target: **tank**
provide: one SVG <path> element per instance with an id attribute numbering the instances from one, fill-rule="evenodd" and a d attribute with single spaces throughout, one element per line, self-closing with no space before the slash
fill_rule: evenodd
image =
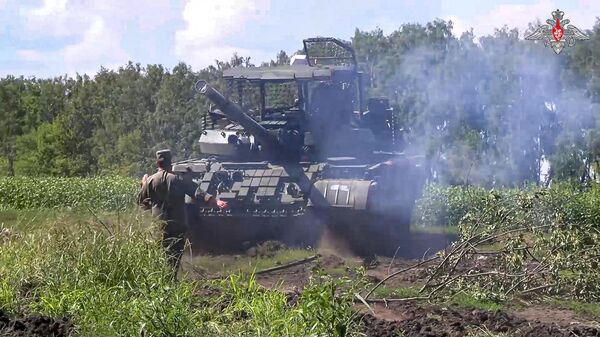
<path id="1" fill-rule="evenodd" d="M 228 202 L 229 207 L 224 210 L 187 200 L 192 249 L 215 252 L 242 249 L 264 240 L 280 240 L 291 246 L 316 246 L 324 231 L 330 232 L 358 254 L 392 254 L 408 237 L 411 217 L 416 198 L 420 195 L 425 178 L 419 156 L 410 157 L 401 152 L 401 134 L 388 99 L 384 97 L 364 98 L 363 78 L 356 61 L 355 53 L 350 44 L 334 38 L 314 38 L 304 40 L 305 57 L 295 57 L 291 65 L 268 67 L 236 67 L 223 71 L 226 96 L 202 79 L 195 84 L 197 92 L 211 103 L 211 111 L 206 115 L 199 144 L 202 157 L 174 163 L 174 171 L 196 181 L 202 189 Z"/>

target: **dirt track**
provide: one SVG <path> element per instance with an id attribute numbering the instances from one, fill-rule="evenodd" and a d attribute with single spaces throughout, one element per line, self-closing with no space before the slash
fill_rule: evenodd
<path id="1" fill-rule="evenodd" d="M 600 329 L 577 324 L 562 326 L 555 324 L 547 324 L 534 321 L 528 321 L 515 315 L 502 312 L 492 312 L 454 308 L 444 308 L 432 306 L 423 306 L 413 303 L 392 304 L 386 308 L 375 308 L 376 315 L 366 314 L 361 318 L 365 326 L 365 331 L 368 336 L 395 336 L 402 331 L 406 337 L 455 337 L 464 336 L 470 332 L 477 332 L 488 331 L 500 333 L 508 333 L 512 336 L 537 337 L 569 337 L 580 336 L 591 337 L 600 336 Z"/>

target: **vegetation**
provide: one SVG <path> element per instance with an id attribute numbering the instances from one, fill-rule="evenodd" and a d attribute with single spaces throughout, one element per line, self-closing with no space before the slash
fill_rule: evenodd
<path id="1" fill-rule="evenodd" d="M 8 76 L 0 80 L 0 169 L 0 308 L 14 313 L 72 317 L 79 335 L 86 336 L 271 336 L 353 336 L 360 331 L 352 305 L 364 281 L 345 278 L 341 266 L 331 275 L 316 272 L 295 305 L 289 305 L 285 294 L 259 286 L 252 275 L 254 269 L 304 256 L 310 252 L 292 250 L 268 259 L 220 262 L 198 259 L 196 264 L 211 271 L 240 272 L 221 280 L 172 282 L 155 228 L 146 225 L 152 221 L 131 208 L 139 180 L 122 176 L 138 176 L 152 168 L 152 152 L 169 146 L 178 158 L 199 156 L 197 145 L 208 103 L 193 93 L 193 83 L 202 77 L 223 90 L 220 74 L 230 66 L 252 66 L 249 59 L 235 55 L 232 59 L 196 72 L 183 63 L 169 70 L 160 65 L 128 64 L 117 70 L 101 69 L 96 75 L 42 79 Z M 373 296 L 414 297 L 487 310 L 499 310 L 505 301 L 537 295 L 551 296 L 558 305 L 597 316 L 600 297 L 600 226 L 600 187 L 595 181 L 600 152 L 599 93 L 596 58 L 600 57 L 600 22 L 589 32 L 591 39 L 555 56 L 538 44 L 519 39 L 518 32 L 504 28 L 476 43 L 471 33 L 453 37 L 450 23 L 437 21 L 424 25 L 407 24 L 386 36 L 381 30 L 366 32 L 357 30 L 352 41 L 367 72 L 369 94 L 391 96 L 407 152 L 426 154 L 431 183 L 417 204 L 415 222 L 420 229 L 460 233 L 460 240 L 432 258 L 426 269 L 427 279 L 422 288 L 378 288 Z M 268 66 L 288 63 L 289 56 L 282 51 Z M 485 330 L 471 332 L 473 336 L 501 336 Z M 550 164 L 547 178 L 539 184 L 544 164 Z"/>
<path id="2" fill-rule="evenodd" d="M 311 255 L 311 251 L 293 250 L 277 252 L 273 257 L 223 260 L 218 266 L 213 259 L 202 258 L 193 260 L 194 265 L 211 273 L 235 273 L 218 280 L 195 280 L 187 277 L 176 284 L 171 280 L 155 227 L 147 227 L 152 220 L 141 212 L 129 210 L 95 215 L 86 212 L 61 210 L 59 203 L 46 210 L 0 210 L 0 309 L 19 314 L 39 314 L 71 317 L 79 335 L 167 336 L 174 335 L 220 335 L 235 336 L 278 335 L 301 336 L 307 335 L 352 336 L 361 332 L 360 320 L 356 318 L 354 294 L 365 292 L 365 279 L 355 273 L 314 273 L 309 284 L 290 307 L 286 293 L 258 286 L 252 275 L 253 270 Z M 597 255 L 599 186 L 594 185 L 584 188 L 573 185 L 556 185 L 548 189 L 536 188 L 486 191 L 482 189 L 447 187 L 431 185 L 419 204 L 444 204 L 447 210 L 420 216 L 439 224 L 457 225 L 461 239 L 436 257 L 438 262 L 427 267 L 426 272 L 433 280 L 430 286 L 390 287 L 382 286 L 373 293 L 374 298 L 417 298 L 433 294 L 429 299 L 460 307 L 494 311 L 500 310 L 515 297 L 526 298 L 532 292 L 554 298 L 546 302 L 593 316 L 597 315 L 598 285 Z M 463 201 L 446 203 L 440 195 Z"/>
<path id="3" fill-rule="evenodd" d="M 105 177 L 84 178 L 30 177 L 0 177 L 0 208 L 25 209 L 72 208 L 88 208 L 100 210 L 123 210 L 131 207 L 139 187 L 137 179 L 115 176 L 107 176 Z"/>
<path id="4" fill-rule="evenodd" d="M 430 270 L 430 277 L 421 292 L 428 290 L 431 297 L 437 292 L 465 292 L 480 299 L 499 301 L 531 293 L 560 295 L 593 303 L 600 299 L 600 274 L 597 267 L 600 248 L 597 243 L 600 238 L 598 205 L 600 201 L 600 186 L 594 184 L 588 187 L 573 185 L 555 185 L 547 189 L 539 188 L 484 191 L 480 188 L 466 188 L 430 186 L 425 196 L 419 203 L 417 219 L 435 224 L 457 224 L 461 233 L 460 240 L 436 257 L 440 263 Z M 438 208 L 436 212 L 429 211 Z"/>
<path id="5" fill-rule="evenodd" d="M 358 328 L 358 323 L 353 320 L 352 299 L 355 283 L 346 278 L 332 278 L 323 274 L 314 277 L 295 306 L 289 306 L 285 294 L 259 286 L 250 275 L 234 275 L 217 281 L 173 281 L 155 228 L 145 225 L 151 220 L 139 212 L 129 212 L 117 220 L 113 217 L 103 220 L 104 226 L 91 216 L 74 220 L 70 217 L 60 218 L 36 227 L 19 226 L 0 228 L 0 308 L 15 313 L 37 313 L 56 317 L 69 316 L 74 320 L 78 335 L 87 336 L 264 336 L 280 335 L 293 336 L 321 335 L 326 336 L 353 336 Z"/>

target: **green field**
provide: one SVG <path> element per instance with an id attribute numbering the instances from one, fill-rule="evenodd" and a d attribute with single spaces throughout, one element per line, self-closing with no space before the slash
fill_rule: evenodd
<path id="1" fill-rule="evenodd" d="M 344 268 L 315 271 L 295 306 L 288 306 L 286 293 L 259 286 L 251 272 L 313 255 L 313 250 L 284 250 L 271 257 L 262 258 L 201 256 L 193 260 L 193 264 L 223 278 L 210 280 L 185 276 L 177 283 L 171 279 L 160 243 L 157 226 L 148 215 L 134 208 L 132 201 L 137 187 L 133 180 L 112 178 L 62 179 L 55 185 L 44 179 L 30 180 L 2 178 L 0 182 L 3 204 L 0 211 L 0 309 L 16 315 L 40 314 L 55 317 L 69 316 L 79 336 L 360 336 L 362 330 L 357 315 L 356 293 L 364 294 L 372 286 L 363 276 L 358 265 L 357 272 L 344 274 Z M 430 302 L 494 311 L 511 306 L 514 300 L 524 298 L 531 301 L 527 294 L 530 289 L 549 284 L 535 292 L 538 301 L 597 317 L 600 292 L 600 272 L 597 267 L 600 237 L 600 188 L 596 186 L 581 188 L 558 186 L 548 189 L 533 188 L 490 191 L 476 188 L 446 188 L 431 184 L 418 204 L 414 222 L 419 231 L 458 232 L 462 238 L 450 248 L 469 242 L 474 244 L 472 248 L 460 250 L 461 256 L 448 254 L 448 264 L 433 265 L 428 273 L 438 280 L 456 277 L 456 281 L 435 290 L 428 288 L 421 294 L 417 286 L 382 287 L 373 293 L 373 298 L 400 298 L 431 294 Z M 482 251 L 497 257 L 493 266 L 483 267 L 503 273 L 469 277 L 473 272 L 449 267 L 472 263 Z M 539 274 L 527 272 L 535 260 L 544 262 Z M 473 336 L 503 336 L 486 330 L 473 330 Z M 482 240 L 494 238 L 478 245 L 473 239 Z M 524 246 L 532 256 L 523 254 Z M 113 197 L 101 202 L 108 194 Z"/>

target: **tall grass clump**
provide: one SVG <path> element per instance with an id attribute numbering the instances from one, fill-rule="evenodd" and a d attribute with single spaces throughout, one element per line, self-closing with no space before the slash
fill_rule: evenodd
<path id="1" fill-rule="evenodd" d="M 117 176 L 105 176 L 88 178 L 68 177 L 0 177 L 0 208 L 25 209 L 56 208 L 88 208 L 102 210 L 125 210 L 132 204 L 139 188 L 139 182 L 132 178 Z"/>
<path id="2" fill-rule="evenodd" d="M 360 282 L 353 281 L 348 278 L 338 278 L 316 273 L 298 297 L 291 297 L 279 291 L 266 289 L 257 284 L 253 276 L 233 275 L 227 279 L 218 281 L 212 284 L 222 295 L 211 304 L 212 310 L 204 311 L 207 316 L 203 324 L 204 335 L 219 336 L 312 336 L 342 337 L 362 336 L 358 317 L 353 308 L 354 293 L 357 293 Z"/>
<path id="3" fill-rule="evenodd" d="M 86 221 L 75 223 L 58 220 L 43 227 L 16 232 L 4 228 L 0 246 L 0 308 L 16 314 L 40 314 L 57 317 L 70 316 L 76 327 L 77 336 L 198 336 L 199 311 L 194 310 L 194 285 L 187 282 L 175 283 L 172 279 L 161 244 L 155 235 L 156 231 L 147 225 L 147 219 L 138 213 L 132 213 L 126 221 L 101 225 L 96 222 Z"/>
<path id="4" fill-rule="evenodd" d="M 414 219 L 414 223 L 422 227 L 435 226 L 457 226 L 467 214 L 472 213 L 485 208 L 490 202 L 494 202 L 499 198 L 503 198 L 503 202 L 512 202 L 514 207 L 517 202 L 517 196 L 524 193 L 532 193 L 540 189 L 534 186 L 529 186 L 521 188 L 512 188 L 490 189 L 473 185 L 465 186 L 448 186 L 437 184 L 429 184 L 425 186 L 422 197 L 417 200 L 415 206 Z"/>

